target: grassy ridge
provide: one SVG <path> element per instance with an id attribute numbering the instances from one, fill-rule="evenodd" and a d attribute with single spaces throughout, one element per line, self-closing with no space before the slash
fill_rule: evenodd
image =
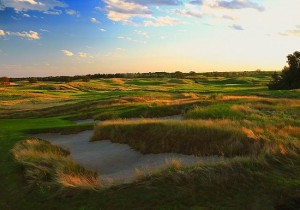
<path id="1" fill-rule="evenodd" d="M 36 139 L 26 139 L 28 140 L 21 141 L 16 144 L 12 150 L 12 153 L 16 161 L 24 167 L 26 180 L 30 183 L 36 185 L 45 185 L 51 187 L 59 186 L 65 188 L 95 189 L 99 187 L 99 182 L 97 173 L 92 172 L 85 169 L 74 162 L 70 157 L 70 153 L 66 150 L 42 140 Z"/>
<path id="2" fill-rule="evenodd" d="M 222 120 L 214 121 L 210 120 L 206 121 L 195 121 L 191 120 L 179 121 L 171 121 L 149 120 L 126 121 L 122 120 L 102 122 L 95 127 L 94 134 L 92 138 L 93 141 L 109 139 L 114 142 L 128 144 L 133 148 L 143 153 L 156 153 L 171 152 L 196 155 L 200 156 L 207 155 L 221 155 L 230 156 L 251 154 L 257 152 L 258 148 L 262 147 L 260 140 L 251 139 L 247 133 L 240 129 L 238 124 L 228 120 Z"/>
<path id="3" fill-rule="evenodd" d="M 164 186 L 169 186 L 170 192 L 165 191 L 169 199 L 173 191 L 176 196 L 180 201 L 177 206 L 173 205 L 170 209 L 253 209 L 298 210 L 300 206 L 299 178 L 300 172 L 300 164 L 298 155 L 284 156 L 280 155 L 262 156 L 258 158 L 234 158 L 232 161 L 215 165 L 209 165 L 205 164 L 179 170 L 175 170 L 169 169 L 162 171 L 154 176 L 146 178 L 137 184 L 149 186 L 155 189 L 165 190 Z M 168 203 L 164 208 L 169 209 Z"/>

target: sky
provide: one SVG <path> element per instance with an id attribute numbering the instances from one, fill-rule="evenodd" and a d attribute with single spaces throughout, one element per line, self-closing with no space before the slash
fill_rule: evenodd
<path id="1" fill-rule="evenodd" d="M 149 72 L 162 71 L 172 72 L 177 71 L 187 72 L 192 71 L 200 72 L 219 71 L 249 71 L 258 69 L 265 70 L 281 70 L 286 63 L 286 56 L 300 49 L 300 0 L 295 0 L 0 0 L 0 76 L 19 77 L 67 75 L 79 75 L 101 73 Z"/>

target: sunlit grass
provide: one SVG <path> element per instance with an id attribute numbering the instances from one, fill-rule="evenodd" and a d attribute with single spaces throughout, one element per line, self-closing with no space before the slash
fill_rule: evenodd
<path id="1" fill-rule="evenodd" d="M 70 153 L 66 150 L 42 140 L 36 139 L 29 139 L 17 143 L 12 150 L 12 154 L 17 162 L 24 167 L 25 173 L 26 178 L 29 183 L 36 185 L 42 184 L 47 185 L 58 185 L 65 188 L 96 189 L 100 187 L 98 176 L 95 172 L 88 171 L 74 162 L 70 157 Z"/>
<path id="2" fill-rule="evenodd" d="M 109 139 L 114 142 L 128 144 L 132 147 L 143 153 L 154 153 L 173 152 L 187 154 L 191 154 L 200 156 L 207 155 L 222 155 L 229 156 L 254 154 L 259 153 L 259 149 L 265 146 L 263 142 L 257 139 L 245 132 L 240 124 L 229 120 L 196 120 L 174 121 L 170 121 L 150 120 L 146 119 L 144 120 L 128 121 L 122 120 L 102 122 L 96 126 L 92 140 L 104 140 Z"/>

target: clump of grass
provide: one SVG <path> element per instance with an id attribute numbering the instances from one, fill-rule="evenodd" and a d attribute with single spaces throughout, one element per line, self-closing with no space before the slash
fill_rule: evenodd
<path id="1" fill-rule="evenodd" d="M 237 113 L 241 113 L 249 115 L 254 114 L 258 114 L 259 112 L 259 111 L 252 108 L 248 105 L 233 105 L 231 108 L 231 110 L 237 112 Z"/>
<path id="2" fill-rule="evenodd" d="M 23 166 L 25 171 L 25 175 L 29 183 L 38 185 L 57 186 L 64 188 L 95 189 L 100 187 L 97 173 L 87 170 L 82 167 L 74 162 L 70 157 L 70 153 L 66 150 L 57 146 L 53 145 L 46 141 L 38 139 L 28 139 L 17 143 L 12 150 L 12 153 L 16 161 Z"/>
<path id="3" fill-rule="evenodd" d="M 183 165 L 182 161 L 181 161 L 177 159 L 171 159 L 166 161 L 166 165 L 170 168 L 177 170 L 181 169 L 183 166 Z"/>
<path id="4" fill-rule="evenodd" d="M 127 121 L 123 120 L 109 121 L 99 123 L 95 128 L 94 134 L 91 141 L 109 139 L 113 142 L 128 144 L 135 149 L 143 153 L 158 153 L 171 152 L 187 154 L 191 154 L 199 156 L 214 155 L 223 155 L 227 156 L 244 155 L 257 152 L 258 148 L 262 146 L 260 140 L 250 138 L 242 131 L 237 123 L 227 120 L 195 120 L 173 121 L 165 121 L 144 119 L 146 120 Z"/>
<path id="5" fill-rule="evenodd" d="M 219 100 L 223 98 L 223 94 L 219 93 L 214 93 L 210 95 L 209 96 L 208 98 L 212 100 Z"/>
<path id="6" fill-rule="evenodd" d="M 226 103 L 218 103 L 208 106 L 197 106 L 192 109 L 188 110 L 184 115 L 184 118 L 189 119 L 241 119 L 244 117 L 243 113 L 239 112 L 237 112 L 231 109 L 231 105 Z"/>

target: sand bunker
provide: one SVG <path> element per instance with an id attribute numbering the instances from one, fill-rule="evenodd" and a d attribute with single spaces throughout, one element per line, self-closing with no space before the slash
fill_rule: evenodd
<path id="1" fill-rule="evenodd" d="M 55 133 L 41 134 L 35 135 L 35 137 L 47 140 L 54 144 L 70 150 L 72 158 L 78 163 L 87 169 L 97 171 L 100 176 L 100 180 L 105 183 L 115 184 L 118 183 L 129 182 L 133 180 L 137 174 L 137 170 L 141 173 L 150 173 L 166 165 L 168 161 L 176 160 L 180 161 L 183 165 L 191 165 L 201 161 L 204 162 L 215 162 L 219 161 L 219 157 L 197 157 L 190 155 L 175 154 L 171 153 L 155 154 L 150 154 L 144 155 L 132 149 L 128 145 L 113 143 L 109 140 L 89 142 L 89 140 L 93 133 L 93 131 L 85 131 L 77 134 L 63 135 Z"/>

